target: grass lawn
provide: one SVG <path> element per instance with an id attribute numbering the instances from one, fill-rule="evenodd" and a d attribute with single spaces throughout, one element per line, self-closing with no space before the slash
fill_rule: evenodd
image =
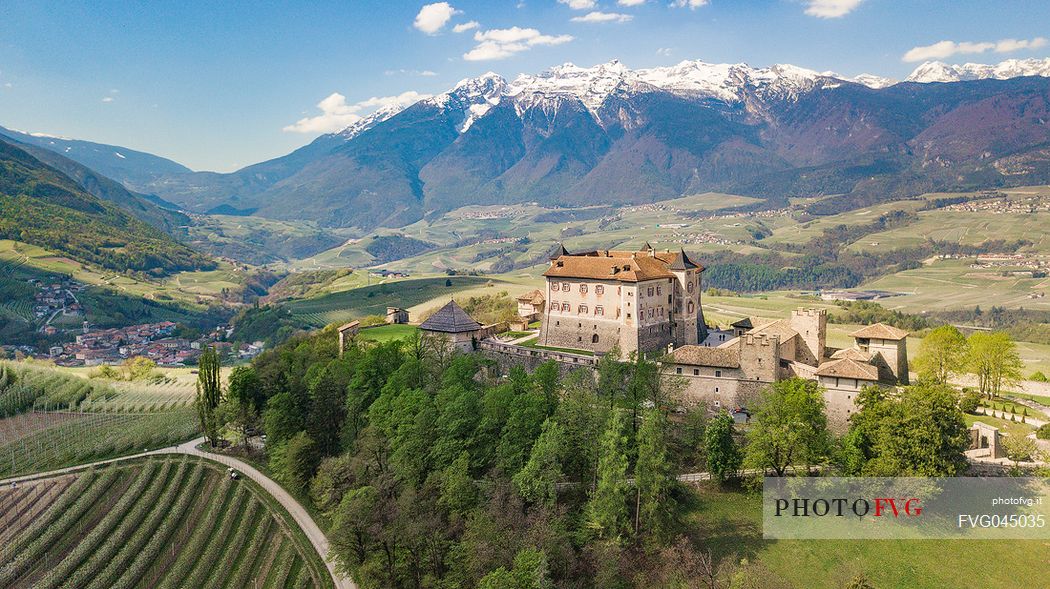
<path id="1" fill-rule="evenodd" d="M 520 344 L 522 346 L 551 351 L 576 354 L 586 356 L 594 356 L 593 352 L 585 350 L 581 350 L 568 348 L 563 348 L 538 345 L 538 338 L 526 341 Z"/>
<path id="2" fill-rule="evenodd" d="M 912 541 L 792 540 L 763 540 L 762 535 L 761 504 L 759 495 L 735 491 L 727 491 L 705 486 L 693 492 L 686 521 L 697 546 L 711 549 L 717 558 L 734 555 L 763 563 L 777 575 L 800 589 L 840 589 L 855 575 L 862 572 L 878 589 L 939 589 L 951 587 L 980 587 L 987 589 L 1045 586 L 1050 541 L 1042 541 L 916 540 Z"/>
<path id="3" fill-rule="evenodd" d="M 975 415 L 965 414 L 964 419 L 968 427 L 973 425 L 974 421 L 979 421 L 991 426 L 999 428 L 1003 433 L 1024 437 L 1036 430 L 1033 426 L 1026 423 L 1020 423 L 1021 416 L 1017 414 L 1017 422 L 1012 422 L 1008 419 L 1001 419 L 993 417 L 989 415 Z"/>
<path id="4" fill-rule="evenodd" d="M 405 339 L 410 337 L 419 330 L 415 325 L 397 324 L 392 324 L 362 329 L 356 337 L 362 340 L 381 342 L 386 342 L 399 339 Z"/>

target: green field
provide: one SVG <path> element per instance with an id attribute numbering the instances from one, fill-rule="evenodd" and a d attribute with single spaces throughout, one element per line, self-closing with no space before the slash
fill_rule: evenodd
<path id="1" fill-rule="evenodd" d="M 0 552 L 0 587 L 74 587 L 78 589 L 208 587 L 331 587 L 332 581 L 322 561 L 288 515 L 249 480 L 231 480 L 219 465 L 194 458 L 173 456 L 152 458 L 92 469 L 54 479 L 47 479 L 0 490 L 0 514 L 10 525 L 0 533 L 4 538 Z"/>
<path id="2" fill-rule="evenodd" d="M 368 341 L 383 342 L 409 338 L 418 331 L 417 326 L 400 324 L 402 325 L 385 325 L 363 329 L 357 334 L 357 339 Z"/>
<path id="3" fill-rule="evenodd" d="M 462 293 L 476 287 L 483 287 L 493 279 L 485 277 L 453 276 L 404 280 L 358 288 L 314 298 L 288 302 L 287 307 L 294 316 L 311 325 L 318 327 L 359 318 L 368 315 L 384 315 L 388 305 L 409 308 L 435 299 Z M 450 281 L 452 286 L 446 286 L 446 281 Z M 494 281 L 498 286 L 501 281 Z"/>
<path id="4" fill-rule="evenodd" d="M 1046 541 L 973 541 L 969 540 L 873 541 L 806 541 L 766 540 L 762 538 L 761 504 L 759 495 L 704 486 L 692 495 L 691 513 L 686 522 L 688 533 L 700 547 L 710 548 L 716 559 L 728 557 L 760 562 L 772 575 L 800 589 L 842 589 L 855 575 L 862 574 L 878 589 L 942 589 L 948 587 L 981 587 L 987 589 L 1012 589 L 1018 587 L 1043 587 L 1050 548 Z"/>

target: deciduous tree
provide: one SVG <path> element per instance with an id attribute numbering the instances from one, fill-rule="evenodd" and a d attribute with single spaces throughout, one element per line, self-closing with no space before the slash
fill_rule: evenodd
<path id="1" fill-rule="evenodd" d="M 945 325 L 932 330 L 922 341 L 912 365 L 921 379 L 945 385 L 953 375 L 959 374 L 965 371 L 966 359 L 969 352 L 969 345 L 964 335 L 954 325 Z"/>
<path id="2" fill-rule="evenodd" d="M 796 378 L 775 382 L 763 391 L 747 434 L 747 441 L 745 463 L 752 468 L 771 469 L 779 476 L 784 476 L 787 467 L 796 464 L 811 465 L 820 463 L 828 457 L 830 450 L 830 439 L 822 392 L 817 382 Z"/>

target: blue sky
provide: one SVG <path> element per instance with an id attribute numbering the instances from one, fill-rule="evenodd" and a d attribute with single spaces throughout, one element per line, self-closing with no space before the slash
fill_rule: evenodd
<path id="1" fill-rule="evenodd" d="M 461 79 L 491 70 L 509 77 L 566 62 L 587 66 L 617 58 L 632 68 L 674 64 L 685 59 L 765 65 L 785 63 L 850 75 L 866 73 L 903 78 L 923 57 L 938 57 L 950 63 L 1050 56 L 1050 3 L 1045 0 L 991 2 L 963 0 L 514 0 L 508 2 L 453 0 L 423 9 L 429 2 L 353 1 L 273 2 L 107 2 L 4 0 L 0 12 L 0 126 L 116 144 L 169 157 L 193 168 L 226 171 L 283 154 L 312 140 L 321 131 L 361 115 L 396 96 L 439 93 Z M 326 103 L 329 115 L 296 123 L 323 114 L 317 104 L 337 92 Z"/>

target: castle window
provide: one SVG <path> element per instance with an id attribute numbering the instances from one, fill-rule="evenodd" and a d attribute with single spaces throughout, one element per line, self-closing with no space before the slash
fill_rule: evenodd
<path id="1" fill-rule="evenodd" d="M 588 291 L 588 285 L 586 284 L 580 284 L 579 287 L 579 292 L 582 294 L 586 294 Z"/>
<path id="2" fill-rule="evenodd" d="M 692 282 L 690 281 L 687 285 L 687 291 L 690 293 L 692 293 L 694 289 L 694 286 Z"/>
<path id="3" fill-rule="evenodd" d="M 594 334 L 591 341 L 595 344 L 599 342 L 599 336 L 598 334 Z"/>
<path id="4" fill-rule="evenodd" d="M 571 309 L 571 307 L 569 303 L 563 303 L 562 306 L 562 311 L 569 312 Z"/>
<path id="5" fill-rule="evenodd" d="M 602 285 L 596 285 L 595 290 L 596 295 L 600 295 L 604 294 L 604 286 Z"/>
<path id="6" fill-rule="evenodd" d="M 559 308 L 559 303 L 555 301 L 550 302 L 550 307 L 551 311 L 557 311 Z"/>
<path id="7" fill-rule="evenodd" d="M 716 370 L 715 373 L 715 377 L 719 378 L 723 375 L 722 374 L 721 370 Z"/>
<path id="8" fill-rule="evenodd" d="M 552 283 L 551 284 L 551 290 L 553 291 L 557 291 L 561 288 L 560 287 L 559 283 L 555 282 L 554 282 Z"/>
<path id="9" fill-rule="evenodd" d="M 570 284 L 566 282 L 565 282 L 563 283 L 562 284 L 562 290 L 569 292 L 571 289 Z"/>
<path id="10" fill-rule="evenodd" d="M 715 393 L 719 393 L 720 391 L 719 387 L 715 387 Z"/>
<path id="11" fill-rule="evenodd" d="M 651 297 L 654 295 L 654 289 L 653 287 L 649 287 L 647 291 L 647 295 Z"/>
<path id="12" fill-rule="evenodd" d="M 682 370 L 681 367 L 676 367 L 676 374 L 682 374 Z"/>
<path id="13" fill-rule="evenodd" d="M 585 314 L 588 313 L 588 306 L 584 304 L 580 304 L 578 308 L 578 312 L 581 314 Z"/>
<path id="14" fill-rule="evenodd" d="M 662 288 L 659 286 L 657 286 L 656 289 L 656 294 L 659 296 L 663 295 L 662 294 Z"/>
<path id="15" fill-rule="evenodd" d="M 598 316 L 604 316 L 604 308 L 601 306 L 596 306 L 595 311 L 595 315 Z"/>
<path id="16" fill-rule="evenodd" d="M 693 375 L 695 376 L 699 376 L 700 372 L 700 370 L 696 368 L 694 368 L 693 371 Z"/>
<path id="17" fill-rule="evenodd" d="M 627 313 L 626 316 L 627 319 L 631 319 L 631 313 Z"/>
<path id="18" fill-rule="evenodd" d="M 690 301 L 687 306 L 687 310 L 688 314 L 693 314 L 694 312 L 694 302 Z"/>

